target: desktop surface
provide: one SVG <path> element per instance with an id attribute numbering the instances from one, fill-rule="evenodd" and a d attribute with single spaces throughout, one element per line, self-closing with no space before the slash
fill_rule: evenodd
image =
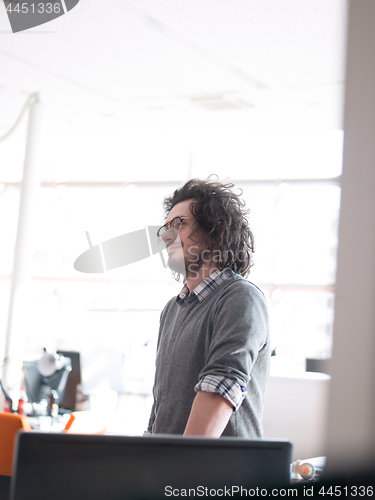
<path id="1" fill-rule="evenodd" d="M 149 499 L 165 498 L 178 490 L 183 497 L 183 490 L 195 489 L 195 496 L 205 488 L 231 488 L 236 486 L 245 488 L 286 486 L 289 481 L 289 467 L 291 455 L 291 444 L 285 441 L 251 440 L 236 438 L 207 439 L 176 436 L 152 436 L 136 437 L 80 435 L 37 433 L 19 433 L 17 445 L 16 467 L 11 486 L 11 500 L 16 500 L 84 498 L 92 500 Z"/>

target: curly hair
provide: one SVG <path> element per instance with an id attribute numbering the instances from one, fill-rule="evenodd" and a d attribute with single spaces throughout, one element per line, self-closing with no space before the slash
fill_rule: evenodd
<path id="1" fill-rule="evenodd" d="M 200 241 L 210 253 L 218 251 L 217 266 L 220 271 L 228 267 L 245 278 L 248 274 L 253 263 L 254 237 L 246 217 L 251 211 L 245 207 L 245 203 L 240 197 L 243 191 L 237 196 L 233 191 L 234 183 L 224 184 L 215 180 L 211 180 L 211 175 L 207 180 L 191 179 L 182 187 L 174 191 L 172 195 L 164 200 L 164 208 L 166 217 L 175 205 L 186 200 L 192 199 L 190 209 L 195 218 L 198 229 L 201 236 Z"/>

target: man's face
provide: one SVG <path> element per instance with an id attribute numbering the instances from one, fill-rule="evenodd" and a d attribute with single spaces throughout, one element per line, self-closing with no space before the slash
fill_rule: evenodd
<path id="1" fill-rule="evenodd" d="M 170 228 L 162 237 L 163 241 L 165 242 L 168 254 L 168 267 L 172 270 L 188 277 L 198 270 L 198 263 L 200 251 L 197 236 L 193 230 L 195 219 L 190 210 L 190 204 L 194 201 L 190 199 L 176 204 L 169 213 L 167 221 L 169 222 L 176 217 L 186 217 L 190 220 L 183 220 L 179 234 Z"/>

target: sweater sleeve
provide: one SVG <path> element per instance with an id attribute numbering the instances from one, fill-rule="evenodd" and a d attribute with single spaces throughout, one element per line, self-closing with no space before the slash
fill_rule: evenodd
<path id="1" fill-rule="evenodd" d="M 153 426 L 155 419 L 155 402 L 154 400 L 150 414 L 147 430 L 145 434 L 149 434 L 152 433 Z"/>
<path id="2" fill-rule="evenodd" d="M 212 312 L 213 331 L 209 351 L 204 368 L 200 374 L 200 379 L 209 376 L 221 376 L 231 379 L 242 387 L 246 387 L 250 380 L 252 369 L 259 353 L 269 342 L 267 306 L 264 295 L 256 286 L 245 280 L 237 280 L 226 287 Z"/>

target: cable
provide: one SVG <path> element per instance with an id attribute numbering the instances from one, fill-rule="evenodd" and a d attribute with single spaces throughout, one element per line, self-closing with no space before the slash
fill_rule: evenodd
<path id="1" fill-rule="evenodd" d="M 29 105 L 33 104 L 39 101 L 39 97 L 38 93 L 34 93 L 29 96 L 19 116 L 14 124 L 6 134 L 2 136 L 0 136 L 0 141 L 4 140 L 5 139 L 9 136 L 11 135 L 18 125 L 22 118 L 25 112 Z"/>

